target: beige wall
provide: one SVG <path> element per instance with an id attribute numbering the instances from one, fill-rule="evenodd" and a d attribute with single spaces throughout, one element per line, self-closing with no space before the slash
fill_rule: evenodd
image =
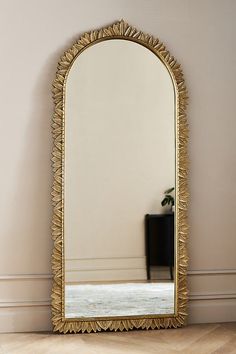
<path id="1" fill-rule="evenodd" d="M 140 28 L 157 36 L 166 43 L 169 49 L 183 66 L 189 91 L 190 154 L 191 166 L 190 180 L 191 202 L 189 217 L 191 229 L 189 246 L 190 314 L 190 322 L 227 321 L 236 320 L 236 240 L 235 236 L 236 222 L 235 211 L 236 207 L 235 182 L 236 177 L 235 154 L 236 109 L 235 90 L 236 75 L 235 56 L 236 52 L 235 31 L 236 27 L 235 20 L 236 2 L 227 0 L 103 0 L 97 1 L 63 0 L 1 0 L 0 22 L 1 48 L 0 64 L 1 68 L 1 184 L 0 213 L 1 217 L 0 234 L 0 331 L 45 330 L 50 328 L 50 259 L 52 243 L 50 239 L 50 197 L 51 173 L 49 152 L 51 148 L 50 121 L 53 107 L 50 95 L 51 85 L 59 55 L 83 32 L 106 25 L 118 19 L 123 18 Z"/>

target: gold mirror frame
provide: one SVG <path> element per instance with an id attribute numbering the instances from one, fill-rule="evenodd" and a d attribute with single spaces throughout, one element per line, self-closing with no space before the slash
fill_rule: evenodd
<path id="1" fill-rule="evenodd" d="M 187 314 L 187 264 L 188 260 L 186 243 L 188 234 L 187 212 L 188 198 L 188 188 L 187 184 L 188 164 L 187 148 L 188 136 L 188 127 L 186 115 L 187 93 L 181 67 L 162 43 L 156 38 L 140 31 L 122 20 L 108 27 L 86 33 L 67 50 L 61 58 L 58 64 L 56 77 L 53 83 L 53 98 L 55 105 L 52 127 L 53 141 L 53 151 L 52 155 L 53 175 L 52 200 L 53 205 L 52 236 L 54 243 L 52 259 L 53 282 L 52 293 L 52 316 L 53 330 L 64 333 L 71 332 L 95 332 L 105 330 L 118 331 L 137 329 L 157 329 L 183 326 L 186 322 Z M 175 88 L 176 108 L 176 222 L 176 253 L 175 315 L 130 316 L 126 318 L 100 318 L 79 320 L 65 318 L 64 307 L 65 296 L 64 285 L 64 235 L 63 231 L 64 207 L 63 193 L 64 181 L 64 128 L 65 124 L 64 117 L 64 92 L 67 76 L 73 63 L 80 53 L 93 44 L 110 39 L 121 39 L 133 41 L 146 47 L 159 57 L 169 71 Z"/>

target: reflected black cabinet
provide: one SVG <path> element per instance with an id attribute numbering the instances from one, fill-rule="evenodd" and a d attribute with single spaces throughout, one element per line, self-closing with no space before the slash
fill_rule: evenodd
<path id="1" fill-rule="evenodd" d="M 150 266 L 168 266 L 170 270 L 170 277 L 173 281 L 174 252 L 174 213 L 169 213 L 167 214 L 147 214 L 145 217 L 145 227 L 146 249 L 147 275 L 147 279 L 150 279 Z"/>

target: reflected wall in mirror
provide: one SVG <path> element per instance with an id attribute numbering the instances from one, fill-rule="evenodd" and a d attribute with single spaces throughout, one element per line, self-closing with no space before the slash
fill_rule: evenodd
<path id="1" fill-rule="evenodd" d="M 186 92 L 181 69 L 159 41 L 134 29 L 121 21 L 108 28 L 86 34 L 67 51 L 59 63 L 54 89 L 55 112 L 53 125 L 54 147 L 53 155 L 54 171 L 53 200 L 54 206 L 53 229 L 54 244 L 53 263 L 54 282 L 52 296 L 53 322 L 55 331 L 69 332 L 146 328 L 178 327 L 184 324 L 186 316 L 186 268 L 187 264 L 186 249 L 187 225 L 186 217 L 187 205 L 187 153 Z"/>
<path id="2" fill-rule="evenodd" d="M 173 83 L 170 74 L 162 62 L 151 51 L 137 43 L 121 39 L 112 39 L 95 44 L 82 53 L 74 62 L 68 75 L 65 91 L 65 173 L 64 202 L 65 292 L 65 317 L 100 317 L 174 313 L 174 282 L 168 280 L 169 273 L 163 281 L 151 282 L 147 277 L 145 253 L 144 214 L 162 213 L 161 199 L 164 191 L 169 186 L 175 185 L 175 99 Z"/>

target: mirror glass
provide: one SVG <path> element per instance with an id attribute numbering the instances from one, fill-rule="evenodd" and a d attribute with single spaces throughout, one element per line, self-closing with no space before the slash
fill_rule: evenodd
<path id="1" fill-rule="evenodd" d="M 101 318 L 106 317 L 174 314 L 175 310 L 175 217 L 174 211 L 176 166 L 175 161 L 175 91 L 170 73 L 164 64 L 153 52 L 137 42 L 121 39 L 112 39 L 99 42 L 86 49 L 76 58 L 69 72 L 65 87 L 65 135 L 64 214 L 65 302 L 65 318 Z"/>

